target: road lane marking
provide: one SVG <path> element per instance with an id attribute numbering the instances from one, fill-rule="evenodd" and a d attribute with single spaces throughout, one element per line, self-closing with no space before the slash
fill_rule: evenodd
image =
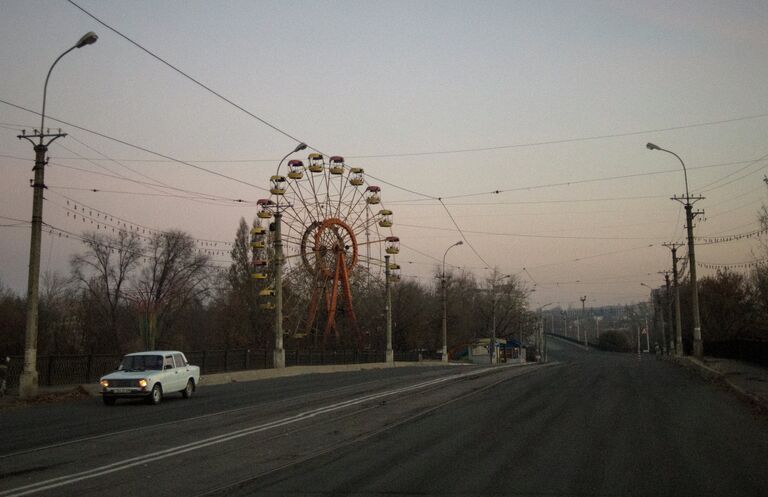
<path id="1" fill-rule="evenodd" d="M 193 417 L 159 423 L 151 425 L 142 426 L 106 433 L 88 436 L 66 441 L 22 450 L 10 453 L 0 455 L 0 460 L 30 453 L 43 451 L 84 442 L 91 441 L 134 432 L 154 429 L 173 424 L 175 425 L 184 422 L 195 421 L 212 417 L 254 409 L 302 399 L 317 393 L 310 393 L 271 401 L 255 405 L 251 405 L 200 415 Z M 338 393 L 342 391 L 361 387 L 375 383 L 380 383 L 393 379 L 391 378 L 383 378 L 385 379 L 372 380 L 354 384 L 342 386 L 321 392 L 325 395 Z M 399 376 L 394 379 L 401 379 Z"/>
<path id="2" fill-rule="evenodd" d="M 318 416 L 381 398 L 408 392 L 463 378 L 500 371 L 508 367 L 497 367 L 477 370 L 435 379 L 408 386 L 355 398 L 314 409 L 281 419 L 249 427 L 162 450 L 151 454 L 137 456 L 88 470 L 58 477 L 11 489 L 0 492 L 0 497 L 18 497 L 48 490 L 121 471 L 176 455 L 223 443 L 254 434 L 304 421 Z"/>
<path id="3" fill-rule="evenodd" d="M 426 409 L 415 413 L 379 428 L 375 430 L 329 446 L 277 467 L 266 471 L 204 492 L 194 497 L 208 497 L 216 495 L 227 495 L 231 489 L 241 489 L 246 485 L 271 474 L 279 472 L 287 468 L 299 465 L 337 450 L 369 439 L 413 421 L 423 418 L 444 407 L 493 388 L 505 382 L 534 372 L 530 370 L 511 377 L 506 377 L 460 395 L 441 402 Z"/>

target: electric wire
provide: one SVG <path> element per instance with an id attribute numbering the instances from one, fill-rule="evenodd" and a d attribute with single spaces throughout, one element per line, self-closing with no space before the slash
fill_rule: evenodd
<path id="1" fill-rule="evenodd" d="M 133 144 L 121 139 L 116 138 L 57 118 L 52 116 L 45 116 L 50 120 L 58 122 L 114 142 L 166 159 L 178 164 L 185 165 L 204 172 L 220 177 L 263 191 L 267 192 L 268 189 L 246 181 L 181 160 L 172 157 L 152 150 L 145 147 Z M 41 115 L 38 112 L 10 102 L 0 98 L 0 103 L 37 115 Z"/>

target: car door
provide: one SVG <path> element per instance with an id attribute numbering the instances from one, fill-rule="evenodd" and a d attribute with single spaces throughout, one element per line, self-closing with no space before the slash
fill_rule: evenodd
<path id="1" fill-rule="evenodd" d="M 189 377 L 189 368 L 182 354 L 178 353 L 173 353 L 174 360 L 179 379 L 180 385 L 179 390 L 186 388 L 186 383 Z"/>
<path id="2" fill-rule="evenodd" d="M 161 381 L 164 385 L 163 392 L 173 392 L 181 390 L 183 386 L 179 386 L 180 381 L 180 372 L 175 366 L 172 354 L 167 354 L 164 356 L 163 371 L 163 377 Z"/>

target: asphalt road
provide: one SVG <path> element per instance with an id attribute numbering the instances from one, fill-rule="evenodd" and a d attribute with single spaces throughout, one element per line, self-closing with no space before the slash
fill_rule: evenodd
<path id="1" fill-rule="evenodd" d="M 768 422 L 726 391 L 664 361 L 581 349 L 571 344 L 552 341 L 549 366 L 404 368 L 288 378 L 204 388 L 191 401 L 170 398 L 157 407 L 134 403 L 107 408 L 95 399 L 63 405 L 0 410 L 0 495 L 325 495 L 473 495 L 768 496 Z"/>

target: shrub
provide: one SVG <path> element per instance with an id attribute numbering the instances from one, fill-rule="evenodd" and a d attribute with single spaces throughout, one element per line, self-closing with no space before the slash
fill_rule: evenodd
<path id="1" fill-rule="evenodd" d="M 631 352 L 631 346 L 625 334 L 618 331 L 608 331 L 601 334 L 599 338 L 599 347 L 605 350 L 620 352 Z"/>

